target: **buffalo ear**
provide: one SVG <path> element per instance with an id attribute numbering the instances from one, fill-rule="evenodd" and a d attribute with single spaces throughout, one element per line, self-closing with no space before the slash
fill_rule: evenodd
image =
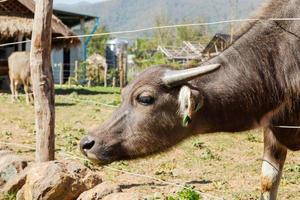
<path id="1" fill-rule="evenodd" d="M 186 86 L 182 86 L 179 92 L 178 100 L 179 106 L 179 113 L 182 118 L 182 125 L 185 127 L 187 127 L 192 121 L 193 114 L 195 113 L 202 107 L 203 103 L 203 99 L 199 91 L 189 88 L 191 87 Z"/>

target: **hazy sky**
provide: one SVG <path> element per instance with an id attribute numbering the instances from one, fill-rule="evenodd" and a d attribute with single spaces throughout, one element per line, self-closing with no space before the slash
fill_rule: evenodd
<path id="1" fill-rule="evenodd" d="M 102 1 L 106 1 L 104 0 L 54 0 L 54 4 L 60 3 L 59 4 L 61 3 L 64 4 L 73 4 L 84 1 L 92 3 Z"/>

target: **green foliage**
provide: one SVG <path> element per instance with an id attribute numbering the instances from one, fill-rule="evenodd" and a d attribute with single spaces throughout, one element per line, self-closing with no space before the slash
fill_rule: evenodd
<path id="1" fill-rule="evenodd" d="M 171 196 L 167 197 L 167 200 L 201 200 L 203 199 L 202 196 L 195 191 L 189 188 L 184 188 L 184 189 L 178 192 L 177 193 L 175 196 Z"/>
<path id="2" fill-rule="evenodd" d="M 101 55 L 105 55 L 105 51 L 106 43 L 109 39 L 109 35 L 101 35 L 103 36 L 92 37 L 89 43 L 87 48 L 88 50 L 88 55 L 93 55 L 91 54 L 97 53 Z M 96 34 L 107 33 L 108 31 L 106 27 L 104 26 L 99 27 L 95 33 Z M 86 34 L 87 34 L 91 33 L 89 31 L 91 30 L 85 30 Z"/>
<path id="3" fill-rule="evenodd" d="M 108 72 L 108 78 L 107 76 L 108 80 L 112 80 L 114 76 L 115 77 L 117 78 L 119 75 L 119 74 L 117 69 L 110 69 Z"/>
<path id="4" fill-rule="evenodd" d="M 247 136 L 247 140 L 251 142 L 257 143 L 261 143 L 262 141 L 255 135 L 251 133 L 248 133 Z"/>
<path id="5" fill-rule="evenodd" d="M 300 164 L 295 164 L 297 165 L 288 166 L 287 165 L 286 170 L 290 172 L 295 172 L 300 173 Z"/>
<path id="6" fill-rule="evenodd" d="M 204 147 L 204 142 L 199 141 L 195 141 L 194 143 L 193 141 L 193 147 L 200 149 L 203 149 Z"/>
<path id="7" fill-rule="evenodd" d="M 201 159 L 206 160 L 216 160 L 220 161 L 221 159 L 218 155 L 214 154 L 213 153 L 210 149 L 206 148 L 204 152 L 202 154 Z"/>
<path id="8" fill-rule="evenodd" d="M 154 65 L 167 64 L 175 68 L 179 68 L 183 66 L 179 63 L 172 61 L 168 60 L 166 56 L 161 53 L 157 51 L 158 46 L 181 46 L 184 41 L 207 41 L 207 38 L 203 38 L 203 32 L 206 31 L 202 28 L 196 27 L 179 27 L 175 28 L 161 29 L 156 29 L 151 37 L 146 39 L 137 39 L 134 47 L 133 47 L 128 51 L 136 56 L 134 60 L 138 68 L 144 69 L 150 66 Z M 166 14 L 161 14 L 156 16 L 155 20 L 154 25 L 158 27 L 172 24 L 170 20 Z M 195 61 L 191 61 L 188 65 L 189 68 L 195 66 Z M 185 20 L 181 22 L 183 24 L 188 22 Z M 201 23 L 202 21 L 200 18 L 199 20 Z"/>
<path id="9" fill-rule="evenodd" d="M 75 74 L 77 74 L 77 77 L 69 77 L 69 83 L 72 85 L 82 85 L 82 86 L 86 84 L 86 72 L 87 62 L 83 61 L 79 64 L 79 65 L 76 71 L 75 70 Z"/>
<path id="10" fill-rule="evenodd" d="M 136 42 L 135 46 L 133 48 L 129 49 L 130 53 L 134 54 L 135 56 L 134 61 L 137 66 L 142 69 L 145 69 L 150 66 L 164 64 L 168 64 L 174 67 L 175 68 L 177 68 L 181 65 L 178 63 L 169 61 L 163 54 L 157 51 L 157 47 L 159 44 L 157 43 L 155 38 L 150 38 L 152 39 L 137 39 Z"/>
<path id="11" fill-rule="evenodd" d="M 4 195 L 4 200 L 16 200 L 16 198 L 17 192 L 11 192 Z"/>
<path id="12" fill-rule="evenodd" d="M 171 28 L 167 28 L 169 29 L 156 29 L 154 32 L 154 37 L 153 37 L 155 42 L 161 45 L 173 45 L 174 41 L 175 36 L 176 38 L 176 32 Z M 159 27 L 169 25 L 171 24 L 171 20 L 170 19 L 166 13 L 161 13 L 161 14 L 156 16 L 154 26 Z"/>
<path id="13" fill-rule="evenodd" d="M 176 30 L 176 40 L 177 44 L 183 43 L 181 42 L 183 41 L 200 41 L 203 36 L 206 31 L 207 33 L 207 30 L 206 29 L 202 27 L 186 26 L 181 26 L 183 27 L 177 27 Z M 183 20 L 182 20 L 181 24 L 188 24 L 189 22 L 189 21 L 185 19 Z M 198 22 L 199 23 L 203 22 L 203 20 L 201 19 L 199 19 Z"/>

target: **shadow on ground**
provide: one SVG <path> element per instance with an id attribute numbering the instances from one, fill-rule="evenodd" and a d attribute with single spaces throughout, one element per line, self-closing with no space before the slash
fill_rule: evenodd
<path id="1" fill-rule="evenodd" d="M 168 184 L 162 184 L 151 182 L 147 182 L 149 183 L 138 183 L 124 184 L 120 185 L 120 188 L 123 189 L 128 189 L 136 187 L 147 186 L 159 187 L 168 186 Z"/>
<path id="2" fill-rule="evenodd" d="M 209 180 L 203 180 L 197 181 L 199 180 L 195 180 L 191 181 L 185 183 L 189 185 L 190 184 L 209 184 L 213 182 Z"/>
<path id="3" fill-rule="evenodd" d="M 59 106 L 57 107 L 62 106 L 60 107 L 73 106 L 77 104 L 75 103 L 64 103 L 58 102 L 60 103 L 56 102 L 55 105 L 55 106 Z"/>
<path id="4" fill-rule="evenodd" d="M 113 94 L 117 92 L 109 91 L 95 91 L 90 89 L 82 88 L 56 88 L 55 90 L 55 94 L 58 95 L 68 95 L 74 93 L 75 93 L 79 95 L 91 95 L 108 94 Z"/>
<path id="5" fill-rule="evenodd" d="M 169 185 L 164 183 L 146 182 L 148 183 L 136 183 L 124 184 L 120 185 L 120 188 L 123 189 L 128 189 L 136 187 L 146 186 L 159 187 L 164 187 Z M 199 180 L 201 181 L 196 180 L 191 180 L 193 181 L 186 182 L 185 184 L 190 185 L 194 185 L 201 184 L 199 185 L 209 184 L 213 182 L 209 180 Z"/>

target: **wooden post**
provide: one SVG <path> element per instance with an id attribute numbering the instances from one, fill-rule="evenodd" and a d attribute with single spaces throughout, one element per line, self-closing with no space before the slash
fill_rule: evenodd
<path id="1" fill-rule="evenodd" d="M 64 81 L 64 67 L 63 63 L 61 63 L 59 64 L 60 72 L 60 77 L 59 82 L 61 86 L 63 85 Z"/>
<path id="2" fill-rule="evenodd" d="M 34 97 L 35 112 L 36 142 L 36 161 L 39 162 L 54 160 L 55 140 L 54 127 L 55 129 L 55 107 L 54 90 L 53 75 L 51 65 L 51 37 L 52 33 L 51 28 L 52 12 L 53 0 L 36 0 L 35 13 L 33 25 L 30 59 L 31 67 L 31 73 Z"/>
<path id="3" fill-rule="evenodd" d="M 126 55 L 128 54 L 125 54 L 124 56 L 123 54 L 123 64 L 124 68 L 123 66 L 124 74 L 124 86 L 126 86 L 128 82 L 128 71 L 127 58 L 125 55 Z"/>
<path id="4" fill-rule="evenodd" d="M 116 87 L 116 77 L 113 77 L 112 82 L 112 87 Z"/>
<path id="5" fill-rule="evenodd" d="M 78 74 L 79 64 L 78 60 L 75 60 L 75 70 L 74 68 L 75 75 L 75 79 L 77 85 L 78 82 Z"/>
<path id="6" fill-rule="evenodd" d="M 22 42 L 23 40 L 23 35 L 21 32 L 18 36 L 18 42 Z M 24 44 L 20 43 L 16 46 L 19 46 L 17 47 L 18 51 L 22 51 L 22 49 L 23 51 L 22 46 Z"/>
<path id="7" fill-rule="evenodd" d="M 120 88 L 123 88 L 124 86 L 124 66 L 123 57 L 123 53 L 119 53 L 118 56 L 118 62 L 119 76 Z"/>
<path id="8" fill-rule="evenodd" d="M 104 66 L 104 87 L 107 87 L 107 79 L 108 67 L 106 63 Z"/>

